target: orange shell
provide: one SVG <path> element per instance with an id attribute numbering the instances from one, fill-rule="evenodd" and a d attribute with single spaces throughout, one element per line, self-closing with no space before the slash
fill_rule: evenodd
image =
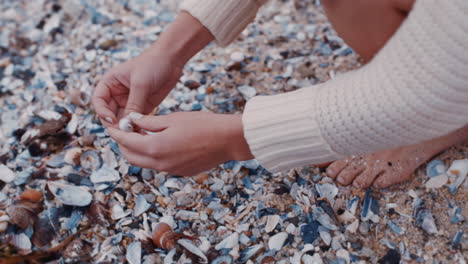
<path id="1" fill-rule="evenodd" d="M 161 222 L 156 225 L 153 232 L 153 243 L 159 248 L 168 249 L 172 249 L 174 246 L 176 242 L 177 234 L 173 232 L 171 228 L 168 224 Z"/>
<path id="2" fill-rule="evenodd" d="M 27 189 L 20 195 L 19 200 L 24 201 L 28 201 L 34 203 L 39 202 L 42 198 L 43 196 L 41 192 L 33 189 Z"/>

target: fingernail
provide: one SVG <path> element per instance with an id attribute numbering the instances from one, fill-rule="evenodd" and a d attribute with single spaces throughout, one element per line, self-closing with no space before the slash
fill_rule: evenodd
<path id="1" fill-rule="evenodd" d="M 104 120 L 105 120 L 111 124 L 113 124 L 113 122 L 112 118 L 109 117 L 105 117 Z"/>
<path id="2" fill-rule="evenodd" d="M 137 120 L 142 118 L 143 116 L 143 115 L 137 112 L 132 112 L 127 116 L 132 120 Z"/>

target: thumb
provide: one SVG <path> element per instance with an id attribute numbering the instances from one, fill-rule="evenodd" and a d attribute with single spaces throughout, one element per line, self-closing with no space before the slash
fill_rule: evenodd
<path id="1" fill-rule="evenodd" d="M 140 118 L 132 118 L 132 123 L 141 129 L 152 132 L 159 132 L 164 130 L 169 127 L 168 123 L 168 119 L 167 116 L 150 116 L 146 115 L 148 116 L 143 116 Z"/>
<path id="2" fill-rule="evenodd" d="M 129 95 L 125 109 L 125 116 L 126 116 L 133 112 L 140 113 L 144 113 L 145 106 L 147 94 L 146 92 L 147 90 L 145 86 L 143 85 L 133 85 L 132 83 L 129 93 Z"/>

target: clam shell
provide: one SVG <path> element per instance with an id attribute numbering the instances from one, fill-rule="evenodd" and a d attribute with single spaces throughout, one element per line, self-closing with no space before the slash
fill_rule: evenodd
<path id="1" fill-rule="evenodd" d="M 64 204 L 68 205 L 79 206 L 86 206 L 90 204 L 92 200 L 92 195 L 87 189 L 83 187 L 79 187 L 58 182 L 49 182 L 48 187 L 52 193 L 56 196 L 56 198 Z"/>

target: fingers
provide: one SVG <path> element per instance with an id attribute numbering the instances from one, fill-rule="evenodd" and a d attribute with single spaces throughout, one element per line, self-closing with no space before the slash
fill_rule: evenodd
<path id="1" fill-rule="evenodd" d="M 106 86 L 105 81 L 100 81 L 97 86 L 95 90 L 94 94 L 92 98 L 92 103 L 96 111 L 96 112 L 100 119 L 110 124 L 115 124 L 116 122 L 116 118 L 115 114 L 112 110 L 110 105 L 111 97 L 109 90 Z"/>
<path id="2" fill-rule="evenodd" d="M 140 113 L 144 113 L 145 110 L 144 107 L 146 104 L 147 97 L 148 95 L 146 91 L 147 91 L 147 87 L 145 85 L 131 84 L 130 94 L 129 95 L 125 110 L 125 115 L 127 115 L 133 112 Z"/>
<path id="3" fill-rule="evenodd" d="M 164 130 L 169 127 L 168 126 L 168 117 L 163 115 L 164 116 L 144 116 L 138 119 L 132 119 L 133 123 L 138 127 L 141 129 L 153 132 L 159 132 Z"/>
<path id="4" fill-rule="evenodd" d="M 121 145 L 120 150 L 123 155 L 127 160 L 132 165 L 144 168 L 148 168 L 153 169 L 157 167 L 157 161 L 154 159 L 146 155 L 134 152 L 123 146 L 122 147 Z"/>
<path id="5" fill-rule="evenodd" d="M 132 133 L 121 131 L 117 129 L 113 128 L 109 128 L 108 131 L 111 137 L 118 143 L 124 147 L 130 150 L 130 151 L 144 154 L 149 155 L 153 152 L 153 145 L 152 140 L 150 135 L 144 135 L 137 133 Z"/>

